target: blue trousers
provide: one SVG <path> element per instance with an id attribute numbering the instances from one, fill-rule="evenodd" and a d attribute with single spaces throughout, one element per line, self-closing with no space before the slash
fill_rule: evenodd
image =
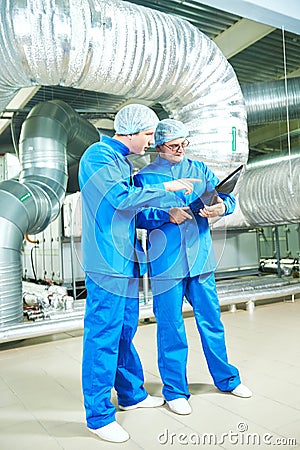
<path id="1" fill-rule="evenodd" d="M 158 365 L 163 384 L 163 395 L 167 401 L 182 397 L 187 399 L 190 395 L 187 382 L 186 369 L 188 353 L 188 346 L 182 312 L 183 298 L 186 297 L 193 309 L 196 323 L 200 336 L 204 353 L 210 373 L 214 381 L 215 386 L 222 391 L 231 391 L 240 384 L 240 379 L 238 369 L 228 363 L 224 333 L 224 329 L 220 316 L 220 308 L 216 288 L 214 273 L 204 275 L 170 280 L 151 280 L 153 295 L 153 308 L 157 323 Z"/>
<path id="2" fill-rule="evenodd" d="M 86 414 L 87 426 L 92 429 L 100 428 L 114 421 L 116 409 L 111 402 L 111 391 L 113 387 L 116 389 L 119 403 L 123 406 L 130 406 L 145 399 L 148 395 L 143 386 L 144 382 L 143 369 L 138 355 L 132 341 L 137 329 L 139 309 L 138 290 L 138 280 L 126 278 L 115 280 L 115 289 L 104 290 L 96 281 L 86 276 L 87 295 L 84 328 L 82 370 L 82 384 Z M 110 280 L 112 285 L 114 280 Z M 113 293 L 118 291 L 118 295 Z"/>

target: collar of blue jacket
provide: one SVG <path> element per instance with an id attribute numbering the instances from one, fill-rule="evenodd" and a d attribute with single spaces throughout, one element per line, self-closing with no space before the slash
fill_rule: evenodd
<path id="1" fill-rule="evenodd" d="M 114 150 L 123 155 L 123 156 L 127 156 L 130 152 L 128 147 L 126 145 L 119 141 L 110 137 L 103 135 L 102 137 L 101 135 L 101 140 L 104 144 L 111 145 L 113 140 L 113 146 Z"/>
<path id="2" fill-rule="evenodd" d="M 157 164 L 164 166 L 176 166 L 182 164 L 187 158 L 184 157 L 181 161 L 175 162 L 171 162 L 167 159 L 162 157 L 158 154 L 158 155 L 154 162 Z"/>

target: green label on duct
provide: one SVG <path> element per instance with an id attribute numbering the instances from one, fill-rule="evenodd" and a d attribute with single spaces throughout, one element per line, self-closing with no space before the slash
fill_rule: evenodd
<path id="1" fill-rule="evenodd" d="M 236 151 L 236 127 L 232 127 L 232 151 Z"/>
<path id="2" fill-rule="evenodd" d="M 31 195 L 28 191 L 27 193 L 23 195 L 18 199 L 22 202 L 23 202 L 30 197 L 31 197 Z"/>

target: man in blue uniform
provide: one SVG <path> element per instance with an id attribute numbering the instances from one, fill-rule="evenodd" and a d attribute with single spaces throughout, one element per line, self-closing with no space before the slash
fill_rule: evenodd
<path id="1" fill-rule="evenodd" d="M 188 347 L 182 314 L 182 307 L 184 295 L 192 306 L 208 367 L 216 386 L 222 391 L 227 391 L 241 397 L 251 397 L 251 391 L 241 383 L 237 368 L 228 363 L 223 327 L 220 317 L 220 310 L 214 275 L 216 264 L 213 250 L 208 218 L 232 213 L 236 204 L 233 195 L 220 194 L 215 205 L 204 204 L 213 191 L 219 180 L 204 163 L 185 158 L 185 151 L 188 144 L 188 130 L 182 122 L 171 119 L 165 119 L 158 124 L 155 134 L 155 143 L 159 155 L 154 162 L 141 170 L 135 177 L 135 185 L 143 186 L 189 177 L 201 179 L 203 183 L 197 183 L 192 194 L 185 196 L 177 193 L 181 208 L 170 208 L 163 198 L 159 209 L 141 209 L 136 226 L 152 230 L 149 234 L 149 261 L 153 301 L 153 308 L 157 323 L 158 363 L 163 383 L 163 394 L 171 410 L 178 414 L 190 414 L 191 410 L 186 372 Z"/>
<path id="2" fill-rule="evenodd" d="M 138 265 L 138 259 L 142 259 L 143 253 L 135 238 L 135 209 L 144 206 L 159 206 L 162 198 L 170 202 L 176 197 L 171 191 L 184 190 L 191 192 L 193 185 L 187 180 L 167 182 L 141 188 L 133 186 L 131 174 L 131 165 L 126 156 L 130 153 L 143 155 L 154 142 L 154 131 L 159 119 L 150 108 L 136 103 L 122 108 L 116 115 L 114 124 L 116 133 L 113 138 L 103 136 L 100 141 L 90 146 L 81 158 L 79 169 L 79 181 L 82 197 L 82 249 L 83 267 L 85 271 L 87 293 L 84 332 L 82 372 L 82 383 L 88 428 L 104 440 L 115 442 L 122 442 L 128 439 L 129 435 L 115 420 L 116 407 L 110 401 L 112 387 L 116 389 L 120 409 L 126 410 L 141 407 L 157 407 L 164 403 L 164 399 L 149 396 L 143 386 L 144 380 L 142 366 L 132 341 L 138 325 L 138 280 L 143 268 L 143 264 Z"/>

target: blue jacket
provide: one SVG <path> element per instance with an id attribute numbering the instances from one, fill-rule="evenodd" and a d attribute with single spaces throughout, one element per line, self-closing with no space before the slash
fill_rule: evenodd
<path id="1" fill-rule="evenodd" d="M 131 175 L 131 165 L 126 156 L 130 151 L 124 144 L 112 138 L 103 136 L 100 141 L 91 145 L 82 156 L 79 166 L 79 182 L 82 200 L 82 259 L 84 272 L 119 277 L 135 277 L 139 275 L 139 266 L 136 261 L 141 261 L 140 268 L 140 274 L 145 272 L 146 267 L 143 263 L 145 256 L 141 247 L 135 237 L 135 217 L 136 209 L 145 206 L 159 206 L 161 199 L 175 197 L 174 193 L 168 193 L 160 182 L 155 186 L 142 188 L 133 186 Z"/>
<path id="2" fill-rule="evenodd" d="M 219 180 L 204 163 L 184 158 L 180 163 L 174 164 L 158 156 L 155 161 L 144 168 L 134 177 L 136 186 L 144 186 L 148 184 L 159 183 L 180 178 L 193 178 L 202 179 L 201 183 L 194 183 L 194 192 L 186 196 L 182 191 L 175 194 L 178 201 L 177 205 L 162 201 L 159 209 L 140 209 L 137 221 L 137 227 L 152 230 L 148 235 L 148 255 L 150 270 L 150 277 L 163 279 L 191 277 L 210 272 L 215 270 L 217 265 L 214 253 L 208 220 L 200 216 L 195 212 L 203 207 L 203 202 L 199 197 L 205 198 L 206 193 L 214 189 Z M 171 206 L 189 206 L 195 211 L 192 220 L 187 220 L 181 225 L 172 224 L 169 220 L 169 210 Z M 231 214 L 235 207 L 235 199 L 233 195 L 219 194 L 225 203 L 226 209 L 225 215 Z"/>

